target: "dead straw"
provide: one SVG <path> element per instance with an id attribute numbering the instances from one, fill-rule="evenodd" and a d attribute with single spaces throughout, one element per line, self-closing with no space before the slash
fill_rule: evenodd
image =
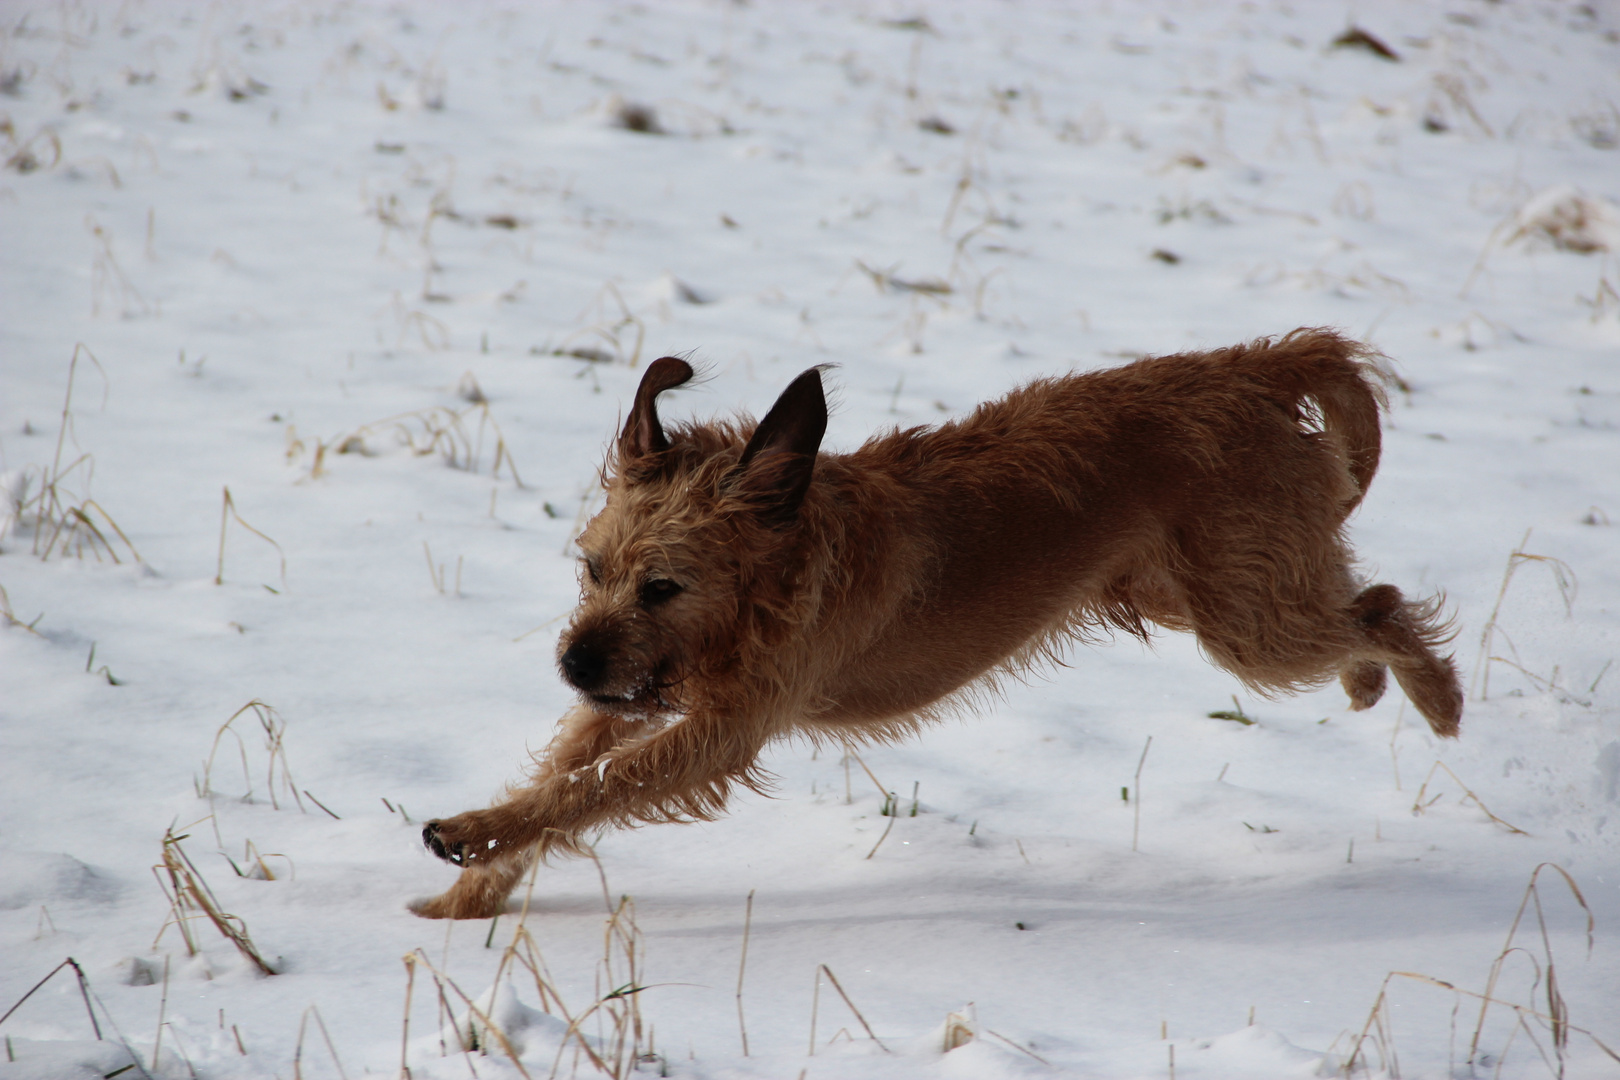
<path id="1" fill-rule="evenodd" d="M 238 524 L 274 547 L 278 555 L 282 589 L 286 590 L 286 559 L 283 551 L 277 542 L 245 521 L 236 509 L 232 496 L 227 485 L 223 490 L 219 551 L 215 585 L 223 585 L 227 529 L 230 518 L 234 518 Z"/>
<path id="2" fill-rule="evenodd" d="M 278 973 L 264 959 L 251 939 L 244 921 L 237 916 L 225 913 L 201 874 L 179 845 L 188 835 L 175 836 L 171 826 L 164 835 L 162 861 L 152 869 L 170 904 L 170 917 L 166 919 L 154 941 L 154 948 L 170 925 L 178 926 L 189 955 L 196 955 L 200 949 L 190 929 L 191 920 L 205 918 L 267 977 Z"/>
<path id="3" fill-rule="evenodd" d="M 827 965 L 823 964 L 817 967 L 818 974 L 815 986 L 816 992 L 813 1002 L 811 1033 L 811 1054 L 814 1055 L 816 1014 L 815 1001 L 819 999 L 820 974 L 824 973 L 834 988 L 864 1029 L 868 1037 L 886 1053 L 893 1053 L 875 1034 L 859 1010 L 844 990 L 834 974 Z"/>
<path id="4" fill-rule="evenodd" d="M 1514 834 L 1527 836 L 1531 834 L 1505 821 L 1490 811 L 1473 791 L 1457 777 L 1456 773 L 1438 759 L 1429 771 L 1414 801 L 1412 809 L 1414 816 L 1421 815 L 1435 800 L 1423 801 L 1426 790 L 1436 770 L 1443 770 L 1464 792 L 1464 803 L 1471 801 L 1492 821 Z"/>
<path id="5" fill-rule="evenodd" d="M 1138 851 L 1138 843 L 1141 801 L 1140 796 L 1140 779 L 1147 755 L 1152 743 L 1152 735 L 1147 738 L 1134 775 L 1132 802 L 1133 802 L 1133 827 L 1132 852 Z"/>
<path id="6" fill-rule="evenodd" d="M 751 918 L 755 890 L 751 889 L 746 902 L 744 935 L 743 935 L 736 994 L 736 1002 L 743 1056 L 750 1057 L 743 1007 L 743 988 L 749 939 L 751 930 Z"/>

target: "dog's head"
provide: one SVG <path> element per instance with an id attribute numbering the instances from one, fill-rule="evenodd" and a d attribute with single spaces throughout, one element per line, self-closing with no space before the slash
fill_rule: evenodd
<path id="1" fill-rule="evenodd" d="M 582 599 L 559 643 L 558 661 L 562 676 L 596 708 L 628 716 L 652 717 L 681 711 L 690 703 L 694 686 L 737 665 L 748 645 L 766 645 L 792 619 L 802 557 L 799 525 L 828 416 L 818 368 L 802 373 L 754 429 L 722 422 L 676 426 L 667 434 L 655 411 L 658 394 L 691 380 L 694 370 L 684 361 L 666 356 L 648 367 L 604 472 L 607 501 L 579 538 Z"/>

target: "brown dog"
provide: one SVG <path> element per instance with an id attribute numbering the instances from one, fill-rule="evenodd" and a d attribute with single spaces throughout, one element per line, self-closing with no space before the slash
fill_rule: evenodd
<path id="1" fill-rule="evenodd" d="M 582 833 L 599 827 L 716 817 L 734 786 L 764 787 L 757 758 L 768 741 L 795 733 L 815 741 L 899 740 L 962 701 L 977 686 L 1058 656 L 1067 645 L 1121 630 L 1146 640 L 1152 625 L 1193 632 L 1210 658 L 1259 694 L 1300 690 L 1339 676 L 1355 710 L 1373 705 L 1384 691 L 1387 667 L 1439 736 L 1456 735 L 1463 699 L 1452 661 L 1434 651 L 1448 637 L 1435 602 L 1409 603 L 1394 586 L 1360 581 L 1342 531 L 1379 465 L 1381 374 L 1374 351 L 1327 330 L 1298 330 L 1277 341 L 1139 361 L 1117 369 L 1036 381 L 954 423 L 881 434 L 850 455 L 817 454 L 828 418 L 818 368 L 798 376 L 757 426 L 714 421 L 664 430 L 654 409 L 657 395 L 693 377 L 685 361 L 663 357 L 648 368 L 604 473 L 607 502 L 582 535 L 582 600 L 559 644 L 561 673 L 582 695 L 526 784 L 490 808 L 427 824 L 424 843 L 464 871 L 451 890 L 414 908 L 427 918 L 491 917 L 537 855 L 579 849 Z"/>

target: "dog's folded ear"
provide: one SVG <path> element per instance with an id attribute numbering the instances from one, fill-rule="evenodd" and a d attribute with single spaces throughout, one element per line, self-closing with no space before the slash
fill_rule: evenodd
<path id="1" fill-rule="evenodd" d="M 693 368 L 686 362 L 674 357 L 662 357 L 649 365 L 636 392 L 631 410 L 618 441 L 620 459 L 632 461 L 668 451 L 670 445 L 663 431 L 656 412 L 656 397 L 664 391 L 681 385 L 693 378 Z"/>
<path id="2" fill-rule="evenodd" d="M 756 505 L 764 518 L 774 526 L 792 522 L 809 489 L 817 453 L 827 426 L 827 409 L 819 367 L 806 370 L 788 386 L 756 428 L 743 451 L 730 489 Z"/>

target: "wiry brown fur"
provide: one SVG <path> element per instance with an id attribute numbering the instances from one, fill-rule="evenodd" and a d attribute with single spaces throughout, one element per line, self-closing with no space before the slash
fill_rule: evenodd
<path id="1" fill-rule="evenodd" d="M 1262 695 L 1315 687 L 1338 675 L 1357 710 L 1379 700 L 1388 668 L 1440 736 L 1457 733 L 1462 697 L 1435 602 L 1407 602 L 1394 586 L 1359 581 L 1342 529 L 1379 465 L 1381 372 L 1369 348 L 1319 328 L 1207 353 L 1148 359 L 1108 371 L 1038 380 L 954 423 L 882 434 L 849 455 L 817 453 L 826 418 L 817 370 L 799 377 L 760 424 L 703 423 L 662 430 L 654 406 L 658 393 L 691 377 L 687 364 L 667 357 L 650 367 L 606 470 L 607 503 L 581 536 L 583 596 L 559 647 L 559 665 L 583 695 L 527 782 L 491 808 L 428 824 L 424 841 L 464 871 L 452 890 L 415 908 L 426 917 L 476 918 L 494 915 L 537 854 L 577 850 L 583 833 L 601 827 L 715 817 L 735 787 L 763 788 L 757 757 L 770 740 L 794 734 L 818 740 L 898 740 L 999 677 L 1057 657 L 1069 643 L 1122 631 L 1146 640 L 1153 625 L 1195 633 L 1209 658 Z"/>

